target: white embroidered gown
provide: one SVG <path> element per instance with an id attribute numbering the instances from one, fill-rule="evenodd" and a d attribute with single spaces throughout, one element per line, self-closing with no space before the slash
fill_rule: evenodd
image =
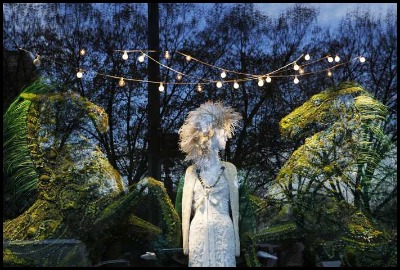
<path id="1" fill-rule="evenodd" d="M 223 174 L 221 178 L 214 187 L 210 189 L 208 196 L 206 191 L 198 179 L 195 181 L 192 206 L 192 212 L 193 218 L 190 224 L 189 237 L 189 267 L 214 266 L 236 266 L 235 253 L 235 239 L 233 223 L 229 213 L 229 186 Z"/>

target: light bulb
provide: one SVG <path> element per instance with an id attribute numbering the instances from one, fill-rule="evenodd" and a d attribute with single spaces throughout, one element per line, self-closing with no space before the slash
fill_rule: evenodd
<path id="1" fill-rule="evenodd" d="M 295 63 L 293 68 L 295 69 L 293 70 L 297 70 L 295 71 L 299 70 L 300 67 L 298 67 L 300 66 Z"/>
<path id="2" fill-rule="evenodd" d="M 169 59 L 170 57 L 169 51 L 165 51 L 165 56 L 164 54 L 165 59 Z"/>
<path id="3" fill-rule="evenodd" d="M 270 83 L 272 79 L 271 78 L 268 74 L 266 78 L 267 79 L 265 79 L 267 83 Z"/>
<path id="4" fill-rule="evenodd" d="M 233 87 L 236 89 L 240 88 L 239 87 L 239 83 L 238 85 L 237 81 L 234 81 Z"/>
<path id="5" fill-rule="evenodd" d="M 86 52 L 85 49 L 81 49 L 80 51 L 80 55 L 83 56 L 84 56 Z"/>
<path id="6" fill-rule="evenodd" d="M 182 75 L 178 73 L 176 77 L 176 78 L 179 82 L 182 78 Z"/>
<path id="7" fill-rule="evenodd" d="M 163 93 L 164 89 L 163 83 L 160 83 L 159 88 L 158 88 L 161 93 L 162 91 Z"/>
<path id="8" fill-rule="evenodd" d="M 264 81 L 261 76 L 258 80 L 258 86 L 262 87 L 264 85 Z"/>
<path id="9" fill-rule="evenodd" d="M 329 70 L 328 69 L 327 76 L 331 77 L 332 76 L 332 72 Z"/>
<path id="10" fill-rule="evenodd" d="M 295 84 L 298 84 L 299 82 L 299 78 L 298 80 L 297 76 L 295 76 L 294 81 Z"/>
<path id="11" fill-rule="evenodd" d="M 202 92 L 202 88 L 200 84 L 197 85 L 197 90 L 198 92 Z"/>
<path id="12" fill-rule="evenodd" d="M 121 87 L 125 86 L 125 82 L 123 78 L 121 77 L 118 84 L 119 84 L 120 88 Z"/>
<path id="13" fill-rule="evenodd" d="M 361 56 L 359 59 L 361 63 L 364 63 L 366 60 L 366 58 Z"/>
<path id="14" fill-rule="evenodd" d="M 310 61 L 310 55 L 308 54 L 306 54 L 304 58 L 304 59 L 308 61 L 309 59 Z"/>
<path id="15" fill-rule="evenodd" d="M 82 70 L 79 70 L 76 75 L 78 79 L 79 78 L 82 78 L 83 74 Z"/>
<path id="16" fill-rule="evenodd" d="M 225 71 L 222 71 L 221 76 L 220 74 L 221 78 L 225 78 L 227 75 Z"/>
<path id="17" fill-rule="evenodd" d="M 328 62 L 333 62 L 334 58 L 333 60 L 333 57 L 329 56 L 328 58 Z"/>
<path id="18" fill-rule="evenodd" d="M 189 55 L 186 55 L 186 60 L 189 61 L 193 58 Z"/>
<path id="19" fill-rule="evenodd" d="M 140 62 L 144 62 L 145 58 L 144 54 L 142 54 L 138 57 L 138 61 Z"/>
<path id="20" fill-rule="evenodd" d="M 336 61 L 334 62 L 339 62 L 340 61 L 340 57 L 337 55 L 336 55 L 334 60 Z"/>
<path id="21" fill-rule="evenodd" d="M 304 73 L 304 69 L 302 68 L 299 69 L 299 74 L 303 74 Z"/>
<path id="22" fill-rule="evenodd" d="M 36 66 L 40 66 L 41 62 L 40 60 L 40 56 L 38 54 L 34 60 L 33 59 L 33 64 Z"/>
<path id="23" fill-rule="evenodd" d="M 221 88 L 222 86 L 222 82 L 220 81 L 219 80 L 216 84 L 217 88 Z"/>
<path id="24" fill-rule="evenodd" d="M 125 50 L 122 57 L 124 59 L 122 60 L 127 60 L 128 58 L 128 54 Z"/>

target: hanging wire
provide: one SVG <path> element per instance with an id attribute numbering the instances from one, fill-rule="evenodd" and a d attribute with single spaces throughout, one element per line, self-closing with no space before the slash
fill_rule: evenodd
<path id="1" fill-rule="evenodd" d="M 235 83 L 259 80 L 265 77 L 274 78 L 282 78 L 302 76 L 310 75 L 323 72 L 331 71 L 340 66 L 346 65 L 350 62 L 357 59 L 362 63 L 365 58 L 361 56 L 356 57 L 345 62 L 342 62 L 327 68 L 315 71 L 305 72 L 303 68 L 327 59 L 326 56 L 299 66 L 303 71 L 301 74 L 278 75 L 279 73 L 288 72 L 292 72 L 292 68 L 288 69 L 288 67 L 297 63 L 305 54 L 302 54 L 295 60 L 273 71 L 262 74 L 253 74 L 240 72 L 217 66 L 207 63 L 190 55 L 177 51 L 177 53 L 187 58 L 188 56 L 192 60 L 206 66 L 228 73 L 246 76 L 245 78 L 239 78 L 228 80 L 223 80 L 224 83 Z M 170 70 L 175 73 L 185 77 L 194 79 L 197 82 L 175 82 L 153 81 L 141 79 L 129 78 L 119 75 L 111 75 L 96 71 L 91 71 L 98 75 L 113 79 L 136 82 L 170 85 L 189 85 L 214 84 L 222 81 L 219 80 L 214 80 L 195 77 L 172 68 L 156 60 L 147 54 L 146 52 L 158 52 L 155 50 L 146 50 L 136 49 L 134 50 L 114 50 L 115 52 L 130 53 L 140 52 L 150 60 L 165 68 Z M 85 73 L 89 71 L 88 69 L 78 68 L 72 66 L 38 54 L 37 53 L 34 61 L 40 58 L 40 60 L 47 59 L 57 64 L 67 66 L 79 72 Z M 33 55 L 30 51 L 19 47 L 19 49 Z"/>

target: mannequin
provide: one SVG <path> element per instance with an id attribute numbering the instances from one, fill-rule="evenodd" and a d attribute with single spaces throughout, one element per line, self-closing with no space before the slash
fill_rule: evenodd
<path id="1" fill-rule="evenodd" d="M 239 217 L 239 203 L 237 173 L 236 167 L 232 163 L 221 161 L 219 152 L 225 149 L 227 139 L 232 137 L 235 127 L 242 116 L 229 107 L 225 107 L 220 103 L 206 102 L 197 109 L 190 112 L 184 124 L 179 130 L 181 150 L 187 154 L 186 159 L 195 163 L 186 169 L 182 198 L 182 219 L 183 253 L 189 256 L 189 267 L 206 266 L 236 266 L 236 256 L 240 256 L 240 247 L 238 221 Z"/>

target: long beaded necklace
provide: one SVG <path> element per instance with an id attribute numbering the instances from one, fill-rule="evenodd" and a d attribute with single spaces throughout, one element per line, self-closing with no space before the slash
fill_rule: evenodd
<path id="1" fill-rule="evenodd" d="M 210 186 L 205 184 L 203 180 L 200 176 L 200 169 L 196 169 L 197 177 L 199 180 L 204 189 L 208 189 L 208 190 L 214 187 L 215 187 L 215 186 L 219 181 L 224 171 L 225 167 L 223 166 L 221 166 L 221 172 L 218 177 L 216 181 L 215 181 L 213 185 Z"/>

